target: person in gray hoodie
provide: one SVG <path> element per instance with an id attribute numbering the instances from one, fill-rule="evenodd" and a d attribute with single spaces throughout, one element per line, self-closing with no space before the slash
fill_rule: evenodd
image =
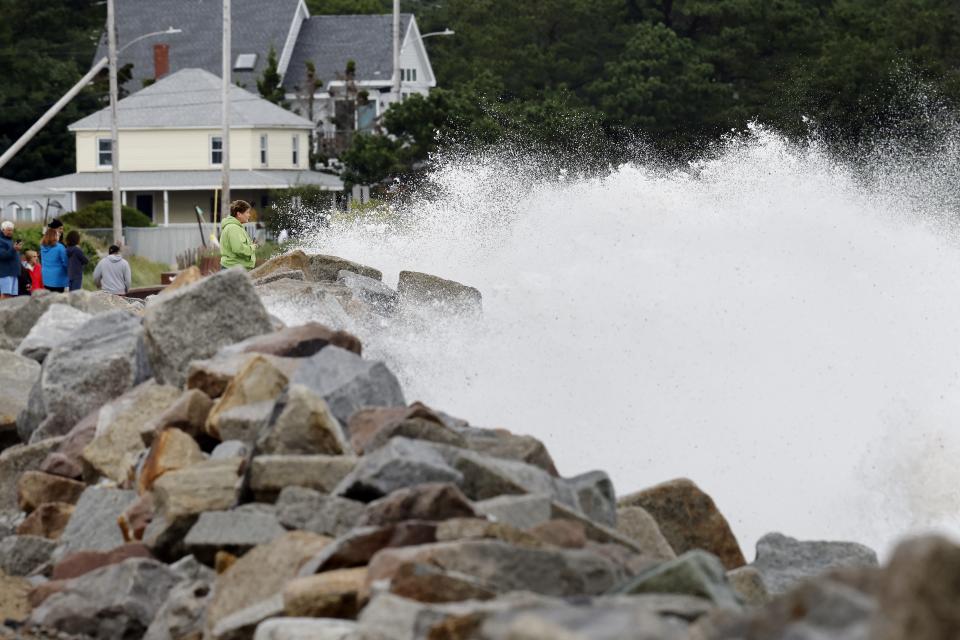
<path id="1" fill-rule="evenodd" d="M 116 245 L 111 245 L 109 249 L 109 254 L 98 262 L 93 275 L 95 285 L 105 292 L 117 295 L 126 295 L 131 287 L 132 283 L 131 269 L 128 262 L 120 255 L 120 248 Z"/>

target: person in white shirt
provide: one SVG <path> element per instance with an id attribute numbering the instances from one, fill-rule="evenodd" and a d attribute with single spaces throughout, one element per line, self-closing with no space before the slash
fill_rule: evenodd
<path id="1" fill-rule="evenodd" d="M 131 269 L 128 262 L 120 255 L 120 248 L 116 245 L 111 245 L 109 249 L 109 254 L 98 262 L 93 275 L 95 285 L 105 292 L 122 296 L 127 294 L 132 284 Z"/>

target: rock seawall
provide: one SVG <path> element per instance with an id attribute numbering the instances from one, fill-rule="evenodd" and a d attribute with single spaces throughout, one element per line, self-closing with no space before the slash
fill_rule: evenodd
<path id="1" fill-rule="evenodd" d="M 0 637 L 51 638 L 422 640 L 757 639 L 956 638 L 960 632 L 960 547 L 940 537 L 904 541 L 887 566 L 879 568 L 874 551 L 852 542 L 799 541 L 776 532 L 764 537 L 749 565 L 730 525 L 708 493 L 686 478 L 619 494 L 602 470 L 567 478 L 558 472 L 545 443 L 529 436 L 475 426 L 411 399 L 385 364 L 365 359 L 360 338 L 322 323 L 345 317 L 376 320 L 425 304 L 451 313 L 481 313 L 480 291 L 433 275 L 406 272 L 398 292 L 380 282 L 380 271 L 345 259 L 293 252 L 249 275 L 239 270 L 222 272 L 158 295 L 144 305 L 101 294 L 39 294 L 32 299 L 0 301 L 0 381 L 4 381 L 0 434 Z M 318 322 L 287 328 L 269 315 L 262 300 L 279 298 L 314 306 Z"/>

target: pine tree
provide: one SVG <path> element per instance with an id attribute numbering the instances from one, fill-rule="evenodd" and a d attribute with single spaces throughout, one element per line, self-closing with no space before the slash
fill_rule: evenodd
<path id="1" fill-rule="evenodd" d="M 268 56 L 267 64 L 261 76 L 257 81 L 257 85 L 258 91 L 263 98 L 273 103 L 288 109 L 288 106 L 284 99 L 285 95 L 281 82 L 281 78 L 278 69 L 278 62 L 275 48 L 271 46 Z"/>

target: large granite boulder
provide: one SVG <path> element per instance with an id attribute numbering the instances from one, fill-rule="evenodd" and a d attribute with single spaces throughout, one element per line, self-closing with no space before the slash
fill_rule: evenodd
<path id="1" fill-rule="evenodd" d="M 118 518 L 127 508 L 137 500 L 136 492 L 104 487 L 88 487 L 82 494 L 66 529 L 60 539 L 62 553 L 81 551 L 109 551 L 125 543 L 122 532 L 118 524 Z"/>
<path id="2" fill-rule="evenodd" d="M 361 355 L 362 345 L 357 337 L 347 332 L 334 330 L 317 322 L 308 322 L 302 325 L 287 327 L 271 333 L 253 337 L 220 350 L 220 356 L 239 353 L 258 353 L 272 356 L 301 358 L 312 356 L 328 345 L 333 345 Z"/>
<path id="3" fill-rule="evenodd" d="M 44 291 L 35 295 L 12 298 L 0 301 L 0 349 L 14 351 L 29 333 L 31 329 L 52 304 L 66 301 L 66 294 L 56 294 L 48 291 Z"/>
<path id="4" fill-rule="evenodd" d="M 18 415 L 27 408 L 31 392 L 34 386 L 39 380 L 41 373 L 41 367 L 36 361 L 9 351 L 0 351 L 0 406 L 0 450 L 19 440 L 17 429 Z"/>
<path id="5" fill-rule="evenodd" d="M 66 304 L 51 304 L 46 312 L 40 317 L 16 349 L 16 353 L 34 360 L 40 363 L 44 361 L 50 350 L 68 340 L 92 317 L 90 314 Z"/>
<path id="6" fill-rule="evenodd" d="M 464 484 L 464 476 L 449 464 L 442 454 L 427 443 L 403 438 L 393 438 L 385 445 L 371 454 L 361 458 L 356 466 L 334 490 L 334 494 L 361 501 L 370 502 L 403 488 L 431 482 Z"/>
<path id="7" fill-rule="evenodd" d="M 359 524 L 365 513 L 364 503 L 326 494 L 305 487 L 288 486 L 281 491 L 276 502 L 276 513 L 280 524 L 290 529 L 303 530 L 327 536 L 336 537 L 344 535 Z"/>
<path id="8" fill-rule="evenodd" d="M 27 535 L 14 535 L 0 539 L 0 572 L 10 576 L 27 576 L 50 560 L 56 546 L 54 541 L 39 536 Z"/>
<path id="9" fill-rule="evenodd" d="M 337 282 L 349 288 L 355 298 L 382 313 L 391 313 L 397 309 L 399 302 L 399 294 L 381 281 L 381 280 L 350 271 L 342 270 L 338 273 Z"/>
<path id="10" fill-rule="evenodd" d="M 165 564 L 149 559 L 135 558 L 94 571 L 69 581 L 63 590 L 50 596 L 31 613 L 30 621 L 34 624 L 74 634 L 82 634 L 97 639 L 107 640 L 142 637 L 172 588 L 179 580 L 179 576 Z"/>
<path id="11" fill-rule="evenodd" d="M 398 294 L 404 304 L 430 305 L 439 306 L 456 310 L 478 312 L 481 307 L 482 296 L 478 289 L 457 282 L 421 272 L 409 271 L 401 271 L 399 275 L 398 288 Z"/>
<path id="12" fill-rule="evenodd" d="M 771 533 L 762 537 L 757 543 L 757 551 L 756 560 L 752 564 L 761 574 L 768 591 L 774 596 L 784 593 L 801 581 L 842 567 L 878 567 L 877 554 L 871 549 L 861 544 L 850 542 L 800 541 L 779 533 Z"/>
<path id="13" fill-rule="evenodd" d="M 309 264 L 307 268 L 307 274 L 313 280 L 319 282 L 327 281 L 332 282 L 337 281 L 340 273 L 344 271 L 351 272 L 378 281 L 382 280 L 382 271 L 336 256 L 317 254 L 309 256 Z"/>
<path id="14" fill-rule="evenodd" d="M 261 265 L 252 270 L 249 275 L 254 280 L 260 280 L 276 272 L 285 271 L 297 271 L 306 272 L 309 268 L 309 257 L 301 250 L 297 249 L 271 258 Z"/>
<path id="15" fill-rule="evenodd" d="M 257 452 L 267 454 L 315 454 L 338 455 L 350 453 L 350 448 L 344 436 L 342 427 L 332 414 L 323 398 L 306 386 L 292 383 L 276 405 L 277 417 L 268 428 L 264 429 L 258 438 Z"/>
<path id="16" fill-rule="evenodd" d="M 272 414 L 275 401 L 286 387 L 289 379 L 285 371 L 273 364 L 266 356 L 256 355 L 245 365 L 229 383 L 220 400 L 209 413 L 205 429 L 208 434 L 220 440 L 239 440 L 252 445 L 255 442 L 260 431 Z M 247 408 L 260 404 L 255 410 Z"/>
<path id="17" fill-rule="evenodd" d="M 348 331 L 352 328 L 354 323 L 346 309 L 351 299 L 351 291 L 344 286 L 330 282 L 318 282 L 283 279 L 257 288 L 265 307 L 282 321 L 290 325 L 297 325 L 307 320 L 318 322 L 335 330 Z"/>
<path id="18" fill-rule="evenodd" d="M 342 424 L 347 424 L 350 417 L 355 411 L 365 407 L 377 407 L 402 406 L 406 404 L 398 380 L 382 362 L 365 360 L 353 353 L 334 346 L 329 346 L 303 362 L 293 375 L 291 383 L 305 386 L 324 399 L 335 417 Z"/>
<path id="19" fill-rule="evenodd" d="M 36 427 L 46 437 L 64 434 L 89 413 L 150 378 L 151 372 L 144 341 L 144 330 L 139 319 L 123 311 L 112 311 L 92 317 L 74 333 L 72 338 L 63 342 L 50 351 L 44 362 L 40 383 L 45 419 L 40 425 L 18 423 L 21 438 L 27 441 Z"/>
<path id="20" fill-rule="evenodd" d="M 197 521 L 190 529 L 183 542 L 185 549 L 201 561 L 212 565 L 217 551 L 225 551 L 239 556 L 260 544 L 267 544 L 287 532 L 278 522 L 275 515 L 266 511 L 242 509 L 231 511 L 210 511 L 202 513 Z"/>
<path id="21" fill-rule="evenodd" d="M 735 537 L 726 519 L 719 510 L 711 497 L 689 479 L 675 479 L 626 496 L 619 500 L 619 507 L 639 506 L 646 510 L 657 522 L 663 535 L 677 555 L 695 549 L 702 549 L 718 556 L 728 570 L 745 565 L 746 561 Z"/>
<path id="22" fill-rule="evenodd" d="M 157 299 L 148 304 L 144 314 L 144 323 L 151 360 L 158 380 L 180 387 L 186 381 L 188 364 L 192 361 L 211 357 L 222 347 L 254 336 L 270 332 L 272 328 L 269 316 L 245 271 L 241 267 L 220 272 Z"/>
<path id="23" fill-rule="evenodd" d="M 712 601 L 718 606 L 733 609 L 740 609 L 739 598 L 727 580 L 724 568 L 716 557 L 702 550 L 688 551 L 677 558 L 659 564 L 635 577 L 619 588 L 619 592 L 626 594 L 661 593 L 695 596 Z"/>

